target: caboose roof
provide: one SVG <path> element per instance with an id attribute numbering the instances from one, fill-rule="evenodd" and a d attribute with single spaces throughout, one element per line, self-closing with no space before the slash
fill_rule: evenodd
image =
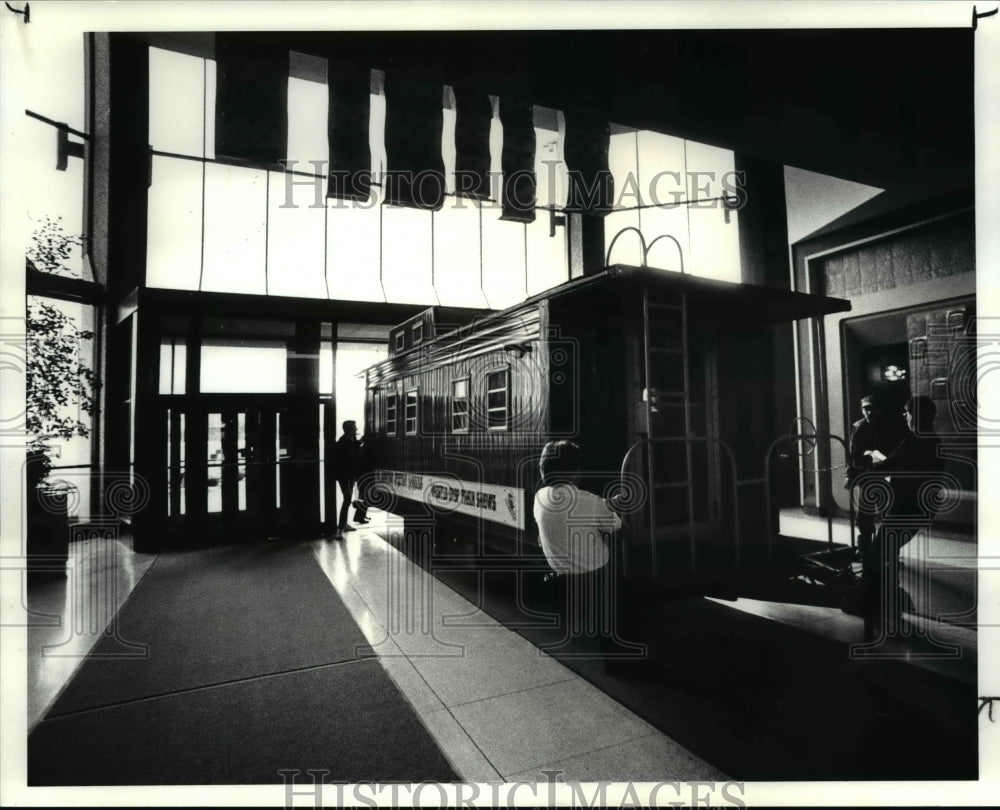
<path id="1" fill-rule="evenodd" d="M 700 311 L 717 313 L 717 320 L 722 323 L 757 324 L 785 322 L 851 310 L 851 304 L 848 300 L 745 283 L 732 282 L 653 268 L 616 264 L 608 267 L 601 273 L 573 280 L 529 298 L 527 302 L 555 298 L 580 292 L 589 288 L 594 292 L 611 292 L 615 289 L 648 287 L 652 292 L 671 293 L 683 292 L 691 303 L 701 304 Z"/>
<path id="2" fill-rule="evenodd" d="M 503 310 L 491 313 L 487 310 L 454 310 L 467 313 L 473 330 L 533 303 L 575 294 L 587 290 L 594 292 L 647 285 L 655 292 L 684 292 L 690 301 L 703 301 L 718 309 L 720 321 L 735 318 L 740 322 L 777 323 L 851 310 L 850 300 L 757 285 L 713 279 L 654 268 L 617 264 L 607 267 L 603 272 L 571 280 L 536 294 Z M 463 326 L 459 331 L 468 330 L 470 326 Z"/>
<path id="3" fill-rule="evenodd" d="M 734 322 L 742 325 L 786 322 L 816 316 L 849 311 L 852 303 L 843 299 L 758 285 L 713 279 L 655 268 L 616 264 L 607 267 L 603 272 L 571 280 L 536 294 L 502 311 L 475 319 L 474 324 L 455 331 L 474 331 L 527 306 L 538 302 L 581 293 L 612 293 L 627 288 L 639 289 L 645 285 L 655 293 L 684 292 L 690 302 L 700 303 L 717 313 L 717 320 L 724 323 Z"/>
<path id="4" fill-rule="evenodd" d="M 756 324 L 779 323 L 851 310 L 851 302 L 843 299 L 758 285 L 713 279 L 654 268 L 616 264 L 607 267 L 603 272 L 571 280 L 536 294 L 504 310 L 475 317 L 470 324 L 464 325 L 442 337 L 463 335 L 478 332 L 513 313 L 539 302 L 582 293 L 612 293 L 627 288 L 640 289 L 645 285 L 655 292 L 669 293 L 684 292 L 690 302 L 702 304 L 701 312 L 715 312 L 720 323 Z"/>
<path id="5" fill-rule="evenodd" d="M 755 285 L 704 278 L 660 269 L 619 264 L 610 266 L 600 273 L 571 280 L 530 297 L 504 310 L 483 315 L 421 346 L 425 361 L 439 361 L 460 346 L 475 346 L 475 351 L 483 352 L 492 344 L 516 343 L 538 329 L 538 306 L 540 302 L 579 296 L 598 301 L 647 288 L 653 293 L 665 296 L 682 292 L 686 295 L 690 308 L 699 318 L 734 328 L 785 322 L 851 310 L 851 303 L 847 300 Z M 415 350 L 408 350 L 372 367 L 389 369 L 395 367 Z"/>

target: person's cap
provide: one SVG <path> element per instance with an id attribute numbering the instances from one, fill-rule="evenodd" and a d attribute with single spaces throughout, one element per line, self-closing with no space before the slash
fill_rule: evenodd
<path id="1" fill-rule="evenodd" d="M 861 397 L 860 403 L 862 407 L 868 406 L 872 406 L 876 403 L 873 397 L 869 395 Z"/>

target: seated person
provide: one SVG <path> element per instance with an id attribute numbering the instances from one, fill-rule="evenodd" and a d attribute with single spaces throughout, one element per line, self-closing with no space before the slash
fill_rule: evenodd
<path id="1" fill-rule="evenodd" d="M 845 486 L 852 489 L 851 495 L 857 502 L 856 526 L 859 532 L 858 549 L 863 553 L 870 547 L 874 537 L 879 515 L 864 496 L 865 480 L 858 477 L 873 468 L 873 450 L 881 454 L 889 454 L 901 441 L 906 431 L 905 426 L 900 418 L 887 413 L 881 398 L 877 396 L 863 396 L 860 403 L 863 417 L 852 425 L 849 449 L 849 464 Z M 851 487 L 857 479 L 858 487 Z"/>
<path id="2" fill-rule="evenodd" d="M 580 473 L 580 448 L 570 441 L 556 441 L 545 444 L 540 461 L 542 485 L 535 495 L 533 514 L 539 529 L 540 542 L 548 564 L 557 575 L 557 581 L 571 636 L 598 636 L 606 669 L 615 670 L 616 659 L 626 656 L 635 659 L 645 654 L 642 645 L 615 644 L 615 589 L 618 585 L 609 564 L 611 554 L 605 536 L 618 530 L 622 526 L 621 518 L 597 495 L 578 488 Z"/>
<path id="3" fill-rule="evenodd" d="M 873 472 L 888 476 L 892 496 L 870 548 L 862 554 L 864 592 L 870 609 L 881 603 L 888 608 L 890 614 L 879 618 L 897 618 L 899 609 L 911 609 L 911 601 L 899 582 L 899 552 L 921 528 L 926 528 L 934 516 L 934 493 L 923 491 L 940 481 L 944 463 L 938 452 L 940 443 L 934 432 L 935 402 L 927 396 L 914 396 L 905 405 L 905 416 L 908 429 L 906 435 L 888 455 L 876 450 L 869 451 Z"/>
<path id="4" fill-rule="evenodd" d="M 608 563 L 609 551 L 602 533 L 617 531 L 621 526 L 621 518 L 598 496 L 578 488 L 580 473 L 579 463 L 580 448 L 569 440 L 547 443 L 543 449 L 540 464 L 543 485 L 536 494 L 534 504 L 534 517 L 539 528 L 541 545 L 550 566 L 557 574 L 584 574 L 598 571 Z"/>

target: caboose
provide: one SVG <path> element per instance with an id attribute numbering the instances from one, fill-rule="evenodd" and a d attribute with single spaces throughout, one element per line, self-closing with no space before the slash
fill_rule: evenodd
<path id="1" fill-rule="evenodd" d="M 782 355 L 780 335 L 794 321 L 851 309 L 849 301 L 785 290 L 721 281 L 644 267 L 613 265 L 600 272 L 563 283 L 500 312 L 430 309 L 391 331 L 389 358 L 367 370 L 366 431 L 378 454 L 372 497 L 389 510 L 432 527 L 437 550 L 445 550 L 455 537 L 476 544 L 483 559 L 498 555 L 538 558 L 537 532 L 531 515 L 541 449 L 547 440 L 565 438 L 579 443 L 586 461 L 581 487 L 606 496 L 617 494 L 627 510 L 621 538 L 627 574 L 658 579 L 704 577 L 706 572 L 739 569 L 774 554 L 768 507 L 781 504 L 781 497 L 798 499 L 798 474 L 793 464 L 768 473 L 767 456 L 777 435 L 794 430 L 796 396 L 794 358 Z"/>

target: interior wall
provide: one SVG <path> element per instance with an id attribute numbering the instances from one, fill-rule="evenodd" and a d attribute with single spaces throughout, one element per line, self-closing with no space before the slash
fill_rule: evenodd
<path id="1" fill-rule="evenodd" d="M 882 192 L 880 188 L 785 165 L 784 170 L 785 197 L 787 204 L 787 218 L 788 244 L 794 244 L 843 214 Z"/>
<path id="2" fill-rule="evenodd" d="M 832 434 L 844 436 L 853 420 L 849 410 L 855 406 L 844 399 L 845 381 L 851 370 L 845 366 L 844 320 L 929 305 L 975 294 L 974 233 L 972 215 L 967 212 L 959 212 L 885 232 L 872 234 L 866 239 L 854 239 L 844 235 L 842 244 L 809 254 L 805 248 L 799 272 L 801 285 L 809 276 L 814 291 L 851 299 L 852 311 L 825 317 L 823 327 L 826 350 L 825 369 L 828 395 L 825 403 L 815 403 L 810 395 L 804 415 L 811 417 L 821 432 L 827 425 Z M 848 509 L 847 492 L 838 486 L 832 486 L 834 503 L 841 508 Z M 800 338 L 799 354 L 810 358 L 814 341 Z M 843 465 L 846 460 L 841 450 L 835 448 L 829 465 Z M 817 503 L 814 487 L 807 495 L 806 503 Z M 811 375 L 804 379 L 805 385 L 815 392 L 815 384 Z"/>

